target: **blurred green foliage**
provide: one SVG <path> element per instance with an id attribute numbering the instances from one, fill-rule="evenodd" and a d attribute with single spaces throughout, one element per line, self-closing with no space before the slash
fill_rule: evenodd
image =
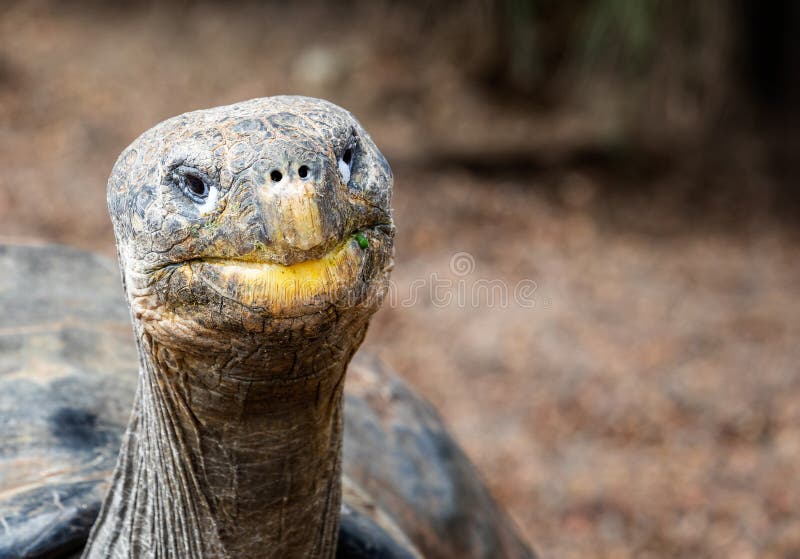
<path id="1" fill-rule="evenodd" d="M 658 0 L 595 0 L 586 9 L 582 32 L 578 35 L 584 59 L 590 63 L 595 62 L 602 56 L 613 59 L 625 69 L 640 69 L 650 60 L 655 41 Z"/>
<path id="2" fill-rule="evenodd" d="M 629 74 L 641 73 L 646 70 L 653 57 L 658 34 L 659 0 L 498 0 L 495 8 L 499 21 L 495 51 L 499 58 L 494 61 L 510 86 L 524 90 L 532 90 L 566 65 L 603 66 Z"/>

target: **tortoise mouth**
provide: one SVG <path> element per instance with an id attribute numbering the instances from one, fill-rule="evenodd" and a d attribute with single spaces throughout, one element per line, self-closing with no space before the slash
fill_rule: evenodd
<path id="1" fill-rule="evenodd" d="M 187 283 L 202 285 L 224 298 L 255 310 L 263 311 L 273 316 L 289 317 L 310 314 L 332 305 L 348 307 L 362 302 L 378 269 L 376 259 L 381 260 L 380 255 L 388 253 L 389 238 L 380 226 L 356 231 L 318 258 L 304 260 L 289 264 L 240 258 L 203 257 L 183 262 L 180 271 Z"/>

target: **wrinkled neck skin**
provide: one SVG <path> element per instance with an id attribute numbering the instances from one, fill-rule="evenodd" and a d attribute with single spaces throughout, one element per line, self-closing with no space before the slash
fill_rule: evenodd
<path id="1" fill-rule="evenodd" d="M 132 306 L 140 353 L 140 375 L 134 410 L 109 493 L 83 556 L 87 559 L 119 558 L 332 558 L 335 554 L 340 502 L 343 386 L 346 366 L 365 334 L 369 313 L 342 313 L 330 308 L 315 316 L 263 321 L 226 334 L 193 321 L 183 321 L 147 296 L 132 296 Z M 226 313 L 221 304 L 215 313 Z"/>

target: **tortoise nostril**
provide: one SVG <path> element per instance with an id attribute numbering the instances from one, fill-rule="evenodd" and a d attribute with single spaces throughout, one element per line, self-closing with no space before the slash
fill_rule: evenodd
<path id="1" fill-rule="evenodd" d="M 301 165 L 298 170 L 298 174 L 301 178 L 305 178 L 307 177 L 309 173 L 309 167 L 305 165 Z"/>
<path id="2" fill-rule="evenodd" d="M 270 174 L 270 176 L 273 182 L 279 182 L 282 178 L 282 174 L 281 172 L 277 170 L 273 170 Z"/>

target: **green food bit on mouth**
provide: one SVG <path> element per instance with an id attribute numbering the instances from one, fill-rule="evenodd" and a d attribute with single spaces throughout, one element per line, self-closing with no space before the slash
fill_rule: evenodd
<path id="1" fill-rule="evenodd" d="M 355 237 L 357 241 L 360 248 L 363 249 L 367 249 L 369 245 L 369 241 L 368 240 L 364 234 L 359 232 L 360 233 L 356 233 Z"/>

